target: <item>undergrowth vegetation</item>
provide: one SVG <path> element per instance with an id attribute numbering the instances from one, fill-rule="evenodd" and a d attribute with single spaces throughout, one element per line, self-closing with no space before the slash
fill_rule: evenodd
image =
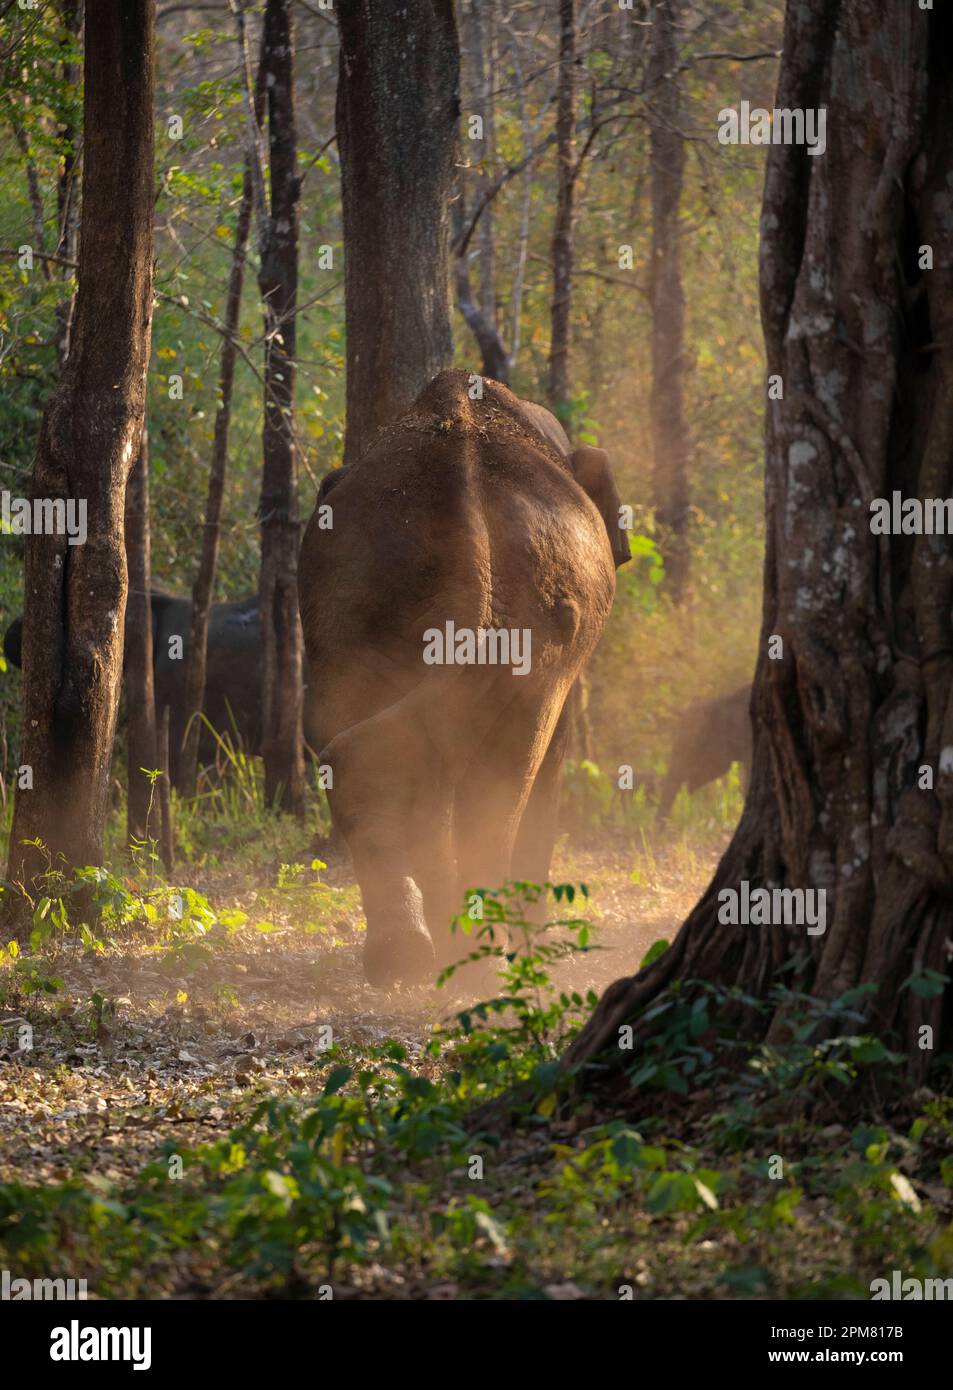
<path id="1" fill-rule="evenodd" d="M 0 1255 L 10 1268 L 36 1276 L 85 1277 L 96 1295 L 460 1296 L 496 1298 L 761 1297 L 869 1297 L 869 1282 L 895 1268 L 926 1279 L 952 1274 L 953 1102 L 924 1089 L 908 1097 L 902 1059 L 861 1028 L 857 993 L 823 1002 L 798 992 L 793 964 L 788 983 L 765 1001 L 698 981 L 679 981 L 651 1007 L 649 1039 L 633 1047 L 620 1035 L 624 1078 L 581 1104 L 559 1056 L 591 1011 L 595 997 L 555 985 L 554 970 L 564 959 L 596 950 L 586 884 L 519 885 L 476 894 L 459 922 L 461 960 L 496 967 L 496 987 L 483 1002 L 439 1010 L 458 972 L 447 970 L 419 1047 L 388 1037 L 372 1045 L 330 1037 L 319 1043 L 290 1095 L 252 1079 L 230 1107 L 228 1130 L 209 1142 L 184 1145 L 169 1121 L 155 1116 L 152 1160 L 118 1180 L 79 1160 L 64 1181 L 43 1185 L 24 1177 L 0 1184 Z M 274 931 L 270 918 L 212 905 L 200 892 L 165 881 L 151 850 L 128 877 L 90 867 L 67 882 L 51 869 L 45 893 L 34 903 L 31 941 L 2 951 L 0 1000 L 5 1022 L 40 1034 L 56 1026 L 61 964 L 74 955 L 105 955 L 138 938 L 177 977 L 188 976 L 208 953 L 227 952 L 247 934 Z M 343 905 L 316 861 L 281 866 L 273 893 L 298 903 L 296 928 L 331 935 Z M 87 1000 L 71 1025 L 91 1038 L 122 1030 L 115 1002 L 98 995 Z M 210 1077 L 179 1106 L 181 1120 L 221 1103 L 221 1083 Z M 770 1018 L 780 1002 L 790 1023 L 785 1041 L 762 1041 L 757 1020 Z M 77 914 L 92 895 L 96 927 Z M 917 976 L 906 987 L 932 988 Z"/>

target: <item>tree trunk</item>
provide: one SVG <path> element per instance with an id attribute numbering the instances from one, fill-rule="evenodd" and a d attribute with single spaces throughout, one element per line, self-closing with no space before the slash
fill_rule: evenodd
<path id="1" fill-rule="evenodd" d="M 164 704 L 159 722 L 158 739 L 159 766 L 161 773 L 157 781 L 157 789 L 160 857 L 167 874 L 171 873 L 174 863 L 174 831 L 171 799 L 170 716 L 170 707 Z"/>
<path id="2" fill-rule="evenodd" d="M 519 36 L 513 34 L 511 51 L 516 80 L 519 117 L 522 134 L 523 161 L 520 221 L 510 300 L 510 346 L 508 366 L 511 371 L 515 366 L 521 346 L 522 306 L 529 246 L 532 205 L 532 187 L 533 171 L 529 156 L 536 142 L 538 122 L 534 127 L 529 119 Z"/>
<path id="3" fill-rule="evenodd" d="M 262 727 L 266 798 L 269 803 L 301 815 L 304 799 L 302 641 L 297 598 L 297 557 L 300 544 L 298 506 L 298 464 L 294 431 L 299 200 L 294 94 L 294 49 L 289 0 L 268 0 L 264 18 L 263 59 L 267 94 L 270 212 L 264 224 L 259 282 L 266 320 L 263 470 L 259 512 L 261 531 L 259 605 L 262 640 Z"/>
<path id="4" fill-rule="evenodd" d="M 341 160 L 347 338 L 347 420 L 345 462 L 356 460 L 379 426 L 392 420 L 452 358 L 449 283 L 448 211 L 453 183 L 459 101 L 459 50 L 452 0 L 405 0 L 398 23 L 385 0 L 368 0 L 338 9 L 341 50 L 336 122 Z"/>
<path id="5" fill-rule="evenodd" d="M 33 788 L 17 795 L 8 876 L 29 885 L 47 866 L 47 853 L 69 866 L 99 863 L 109 796 L 109 773 L 120 681 L 127 582 L 123 527 L 126 482 L 141 445 L 150 341 L 152 298 L 154 6 L 145 0 L 100 0 L 87 17 L 85 46 L 83 214 L 79 251 L 79 283 L 72 345 L 65 368 L 44 412 L 33 473 L 32 497 L 84 503 L 87 531 L 84 544 L 70 545 L 63 529 L 26 538 L 23 650 L 23 761 L 32 768 Z M 22 843 L 40 839 L 46 851 Z"/>
<path id="6" fill-rule="evenodd" d="M 494 0 L 470 0 L 471 59 L 473 74 L 473 88 L 472 113 L 480 116 L 483 123 L 483 141 L 478 146 L 480 166 L 476 192 L 478 200 L 485 196 L 491 184 L 490 164 L 495 151 L 495 107 L 493 98 L 494 52 Z M 480 276 L 479 306 L 488 324 L 497 329 L 494 224 L 493 206 L 489 203 L 481 219 L 478 236 Z"/>
<path id="7" fill-rule="evenodd" d="M 745 812 L 714 880 L 664 956 L 640 975 L 610 987 L 567 1057 L 577 1062 L 613 1045 L 620 1024 L 634 1020 L 649 999 L 674 976 L 732 983 L 763 997 L 785 960 L 799 963 L 790 985 L 828 1000 L 865 981 L 876 987 L 863 1005 L 872 1027 L 907 1050 L 912 1077 L 922 1078 L 936 1053 L 953 1045 L 949 952 L 953 923 L 953 557 L 948 536 L 872 534 L 870 502 L 875 498 L 947 498 L 953 495 L 953 369 L 946 346 L 953 331 L 953 233 L 948 192 L 953 181 L 953 24 L 949 10 L 924 11 L 902 0 L 791 0 L 786 19 L 777 108 L 826 108 L 826 153 L 811 155 L 803 143 L 770 146 L 762 217 L 761 290 L 769 379 L 766 449 L 767 546 L 761 651 L 753 696 L 754 766 Z M 728 926 L 718 893 L 748 885 L 826 890 L 826 931 L 809 936 L 804 926 Z M 768 1037 L 784 1036 L 787 1016 L 779 1010 L 768 1027 Z M 905 985 L 929 969 L 935 989 Z"/>
<path id="8" fill-rule="evenodd" d="M 574 244 L 574 194 L 576 175 L 574 128 L 575 120 L 574 72 L 576 39 L 575 20 L 575 0 L 559 0 L 560 31 L 556 126 L 557 142 L 557 204 L 552 245 L 553 287 L 548 392 L 549 404 L 568 429 L 569 381 L 569 360 Z"/>
<path id="9" fill-rule="evenodd" d="M 569 744 L 570 756 L 577 761 L 596 762 L 595 741 L 589 711 L 590 687 L 585 673 L 581 673 L 571 687 L 569 696 L 570 714 L 570 727 Z"/>
<path id="10" fill-rule="evenodd" d="M 79 177 L 77 145 L 77 133 L 69 120 L 58 132 L 63 148 L 62 162 L 57 183 L 58 240 L 55 254 L 71 262 L 76 259 L 80 215 L 78 191 Z M 75 304 L 75 296 L 71 295 L 58 304 L 56 313 L 58 362 L 61 372 L 69 352 L 71 326 Z M 61 0 L 60 11 L 67 43 L 71 45 L 78 40 L 83 24 L 83 0 Z M 61 74 L 64 91 L 79 80 L 76 64 L 64 58 Z M 63 275 L 68 278 L 72 272 L 64 268 Z"/>
<path id="11" fill-rule="evenodd" d="M 508 385 L 509 381 L 509 358 L 495 324 L 489 320 L 475 298 L 471 284 L 467 251 L 454 254 L 453 260 L 458 306 L 475 339 L 481 355 L 481 372 L 485 376 Z M 461 178 L 459 194 L 453 205 L 453 227 L 455 239 L 461 237 L 465 227 L 465 195 Z"/>
<path id="12" fill-rule="evenodd" d="M 679 54 L 676 36 L 677 0 L 660 0 L 654 6 L 648 78 L 649 96 L 652 232 L 649 286 L 652 320 L 652 372 L 651 417 L 653 449 L 653 482 L 657 520 L 662 528 L 662 546 L 668 589 L 676 603 L 683 598 L 688 574 L 689 556 L 687 540 L 689 513 L 688 467 L 689 461 L 689 435 L 683 400 L 684 344 L 684 298 L 682 290 L 680 208 L 684 168 L 684 145 L 679 127 L 680 105 Z"/>
<path id="13" fill-rule="evenodd" d="M 153 783 L 142 769 L 153 772 L 159 767 L 154 686 L 153 643 L 151 612 L 151 560 L 148 431 L 144 426 L 138 458 L 128 481 L 125 505 L 125 539 L 129 588 L 125 620 L 124 665 L 127 723 L 127 842 L 145 841 L 151 832 L 156 837 L 158 815 L 152 816 L 154 796 Z"/>
<path id="14" fill-rule="evenodd" d="M 51 267 L 45 255 L 46 249 L 43 200 L 36 165 L 33 159 L 27 134 L 15 116 L 11 116 L 11 123 L 16 143 L 24 159 L 33 227 L 34 251 L 40 259 L 41 272 L 46 280 L 51 279 Z"/>
<path id="15" fill-rule="evenodd" d="M 214 588 L 220 533 L 220 522 L 228 455 L 228 440 L 246 250 L 252 214 L 252 174 L 247 162 L 236 228 L 234 249 L 227 294 L 219 377 L 219 401 L 215 421 L 212 460 L 210 466 L 201 556 L 192 591 L 191 625 L 185 679 L 184 707 L 186 722 L 180 765 L 180 778 L 183 795 L 194 795 L 206 678 L 208 623 Z"/>
<path id="16" fill-rule="evenodd" d="M 493 106 L 490 90 L 490 79 L 485 60 L 484 7 L 487 0 L 471 0 L 462 12 L 467 40 L 464 70 L 468 87 L 463 114 L 465 159 L 461 163 L 457 194 L 452 207 L 453 245 L 462 247 L 466 227 L 467 181 L 466 171 L 471 155 L 478 163 L 478 173 L 474 182 L 478 203 L 486 196 L 491 182 L 488 169 L 493 133 Z M 509 384 L 509 358 L 500 335 L 496 318 L 492 204 L 487 204 L 479 223 L 477 256 L 480 270 L 479 294 L 473 292 L 470 271 L 471 254 L 468 248 L 454 250 L 452 258 L 458 306 L 480 349 L 482 375 Z M 472 116 L 482 121 L 483 133 L 481 140 L 469 141 L 469 123 Z"/>

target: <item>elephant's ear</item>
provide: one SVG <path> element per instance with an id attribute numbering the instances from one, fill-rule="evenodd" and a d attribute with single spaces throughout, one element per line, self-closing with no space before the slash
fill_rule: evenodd
<path id="1" fill-rule="evenodd" d="M 348 473 L 348 464 L 327 472 L 320 482 L 315 505 L 321 505 L 327 496 L 342 480 Z"/>
<path id="2" fill-rule="evenodd" d="M 596 506 L 604 520 L 615 565 L 619 567 L 631 558 L 626 531 L 620 527 L 620 501 L 612 473 L 607 452 L 603 449 L 591 446 L 579 446 L 571 453 L 570 464 L 574 477 Z"/>

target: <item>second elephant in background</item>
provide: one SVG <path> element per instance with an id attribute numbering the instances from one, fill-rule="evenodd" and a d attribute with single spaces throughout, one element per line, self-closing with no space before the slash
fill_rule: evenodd
<path id="1" fill-rule="evenodd" d="M 711 700 L 695 702 L 681 715 L 673 741 L 668 770 L 663 786 L 657 816 L 658 821 L 666 820 L 680 788 L 685 784 L 692 793 L 727 773 L 734 762 L 740 762 L 743 770 L 743 783 L 746 788 L 750 771 L 752 742 L 750 714 L 751 683 Z"/>

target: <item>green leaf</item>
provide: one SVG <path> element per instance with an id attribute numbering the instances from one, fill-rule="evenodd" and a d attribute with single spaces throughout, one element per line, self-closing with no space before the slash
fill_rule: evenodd
<path id="1" fill-rule="evenodd" d="M 353 1067 L 341 1065 L 332 1069 L 324 1086 L 324 1095 L 331 1095 L 340 1090 L 351 1078 L 353 1074 Z"/>
<path id="2" fill-rule="evenodd" d="M 943 994 L 945 987 L 950 982 L 950 977 L 930 968 L 926 968 L 921 972 L 911 974 L 902 984 L 901 988 L 910 988 L 915 995 L 922 998 L 936 998 Z"/>
<path id="3" fill-rule="evenodd" d="M 668 940 L 664 938 L 660 938 L 653 943 L 642 959 L 639 966 L 639 970 L 645 969 L 663 954 L 670 944 Z"/>
<path id="4" fill-rule="evenodd" d="M 642 1142 L 638 1134 L 631 1130 L 624 1130 L 613 1138 L 610 1147 L 611 1156 L 621 1170 L 644 1166 Z"/>

